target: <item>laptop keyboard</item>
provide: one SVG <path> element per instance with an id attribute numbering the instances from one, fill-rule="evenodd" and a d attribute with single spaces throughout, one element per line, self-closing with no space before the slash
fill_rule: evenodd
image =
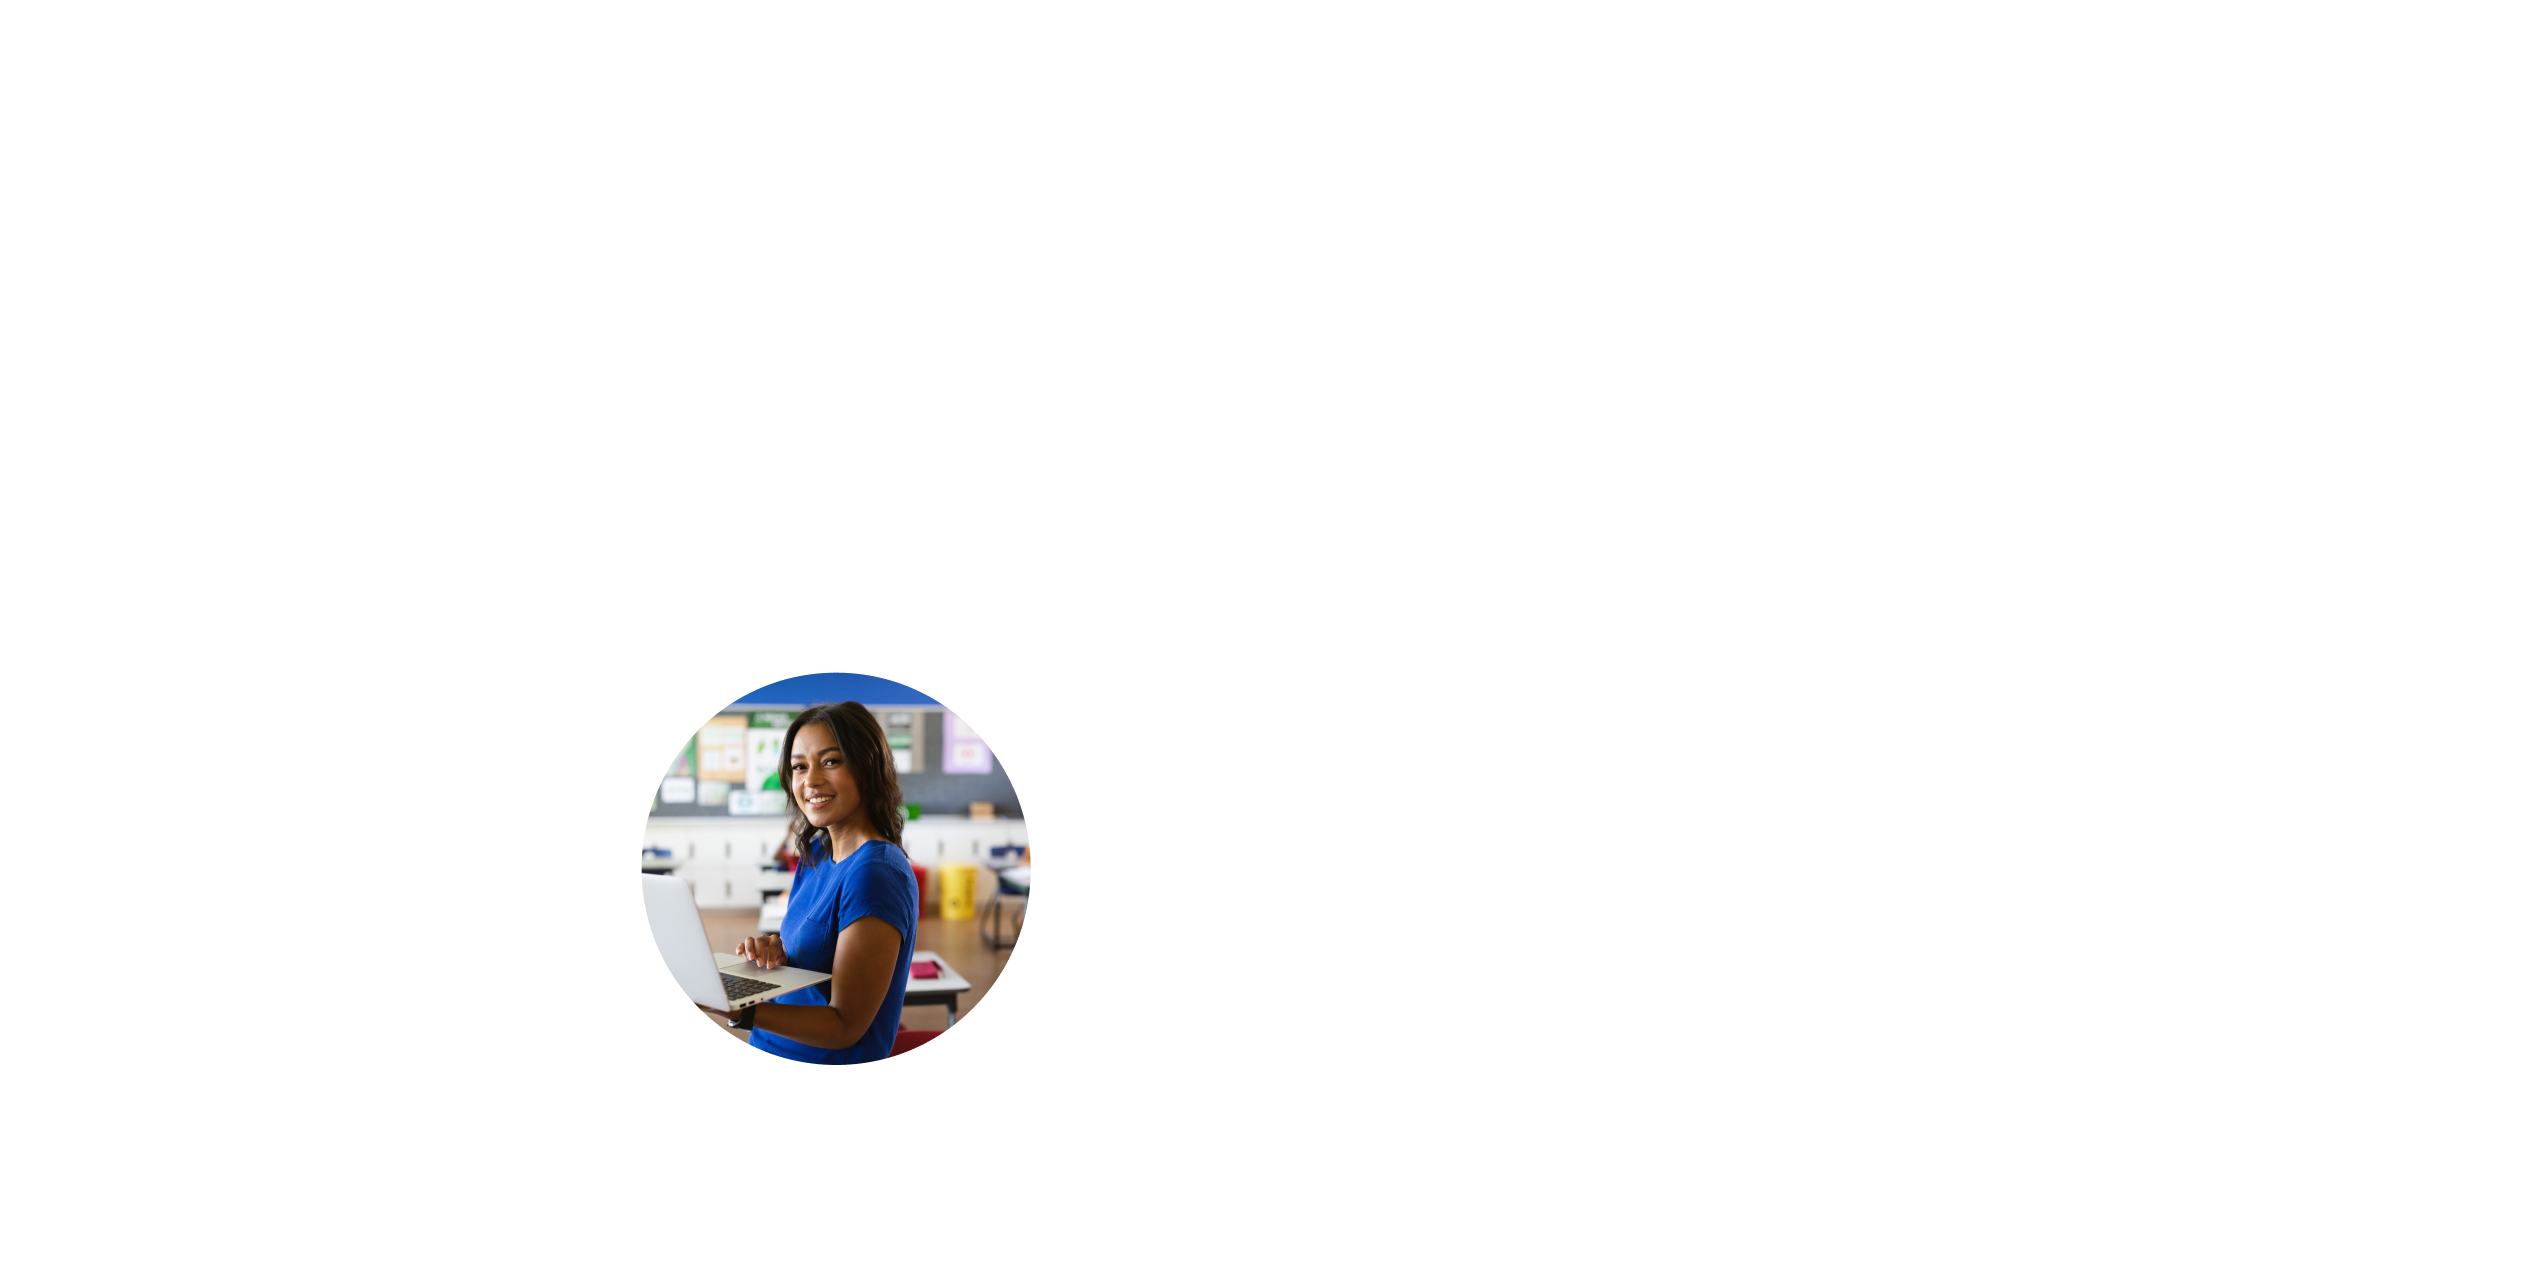
<path id="1" fill-rule="evenodd" d="M 733 1000 L 747 997 L 780 987 L 774 983 L 721 973 L 720 977 L 726 997 Z"/>

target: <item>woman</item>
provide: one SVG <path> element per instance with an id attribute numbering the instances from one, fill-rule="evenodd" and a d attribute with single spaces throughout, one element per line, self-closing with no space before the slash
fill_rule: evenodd
<path id="1" fill-rule="evenodd" d="M 859 702 L 809 707 L 790 725 L 784 742 L 788 795 L 797 812 L 790 831 L 790 848 L 802 854 L 779 935 L 748 938 L 737 952 L 758 967 L 789 965 L 830 973 L 833 979 L 742 1010 L 733 1018 L 705 1006 L 714 1018 L 750 1031 L 750 1045 L 796 1060 L 837 1065 L 883 1059 L 892 1052 L 906 989 L 919 909 L 916 879 L 900 844 L 903 820 L 900 789 L 889 745 L 874 716 Z"/>

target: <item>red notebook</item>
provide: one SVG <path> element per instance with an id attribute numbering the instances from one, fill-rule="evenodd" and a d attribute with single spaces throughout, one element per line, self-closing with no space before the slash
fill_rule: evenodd
<path id="1" fill-rule="evenodd" d="M 917 961 L 910 964 L 910 979 L 936 979 L 941 975 L 938 963 L 926 961 Z"/>

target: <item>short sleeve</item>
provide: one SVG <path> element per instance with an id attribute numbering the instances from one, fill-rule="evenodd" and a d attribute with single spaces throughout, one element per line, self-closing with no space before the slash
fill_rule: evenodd
<path id="1" fill-rule="evenodd" d="M 911 949 L 915 936 L 912 881 L 900 863 L 860 858 L 846 868 L 834 928 L 841 931 L 860 918 L 874 916 L 896 928 L 901 937 L 901 947 Z"/>

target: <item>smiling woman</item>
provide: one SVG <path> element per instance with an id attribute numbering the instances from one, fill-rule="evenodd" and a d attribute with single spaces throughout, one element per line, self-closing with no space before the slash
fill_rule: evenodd
<path id="1" fill-rule="evenodd" d="M 831 974 L 829 979 L 742 1009 L 736 1027 L 751 1029 L 750 1044 L 789 1059 L 830 1064 L 859 1063 L 889 1056 L 900 1024 L 919 912 L 918 884 L 901 843 L 903 820 L 900 789 L 886 735 L 866 706 L 851 702 L 808 707 L 789 725 L 781 753 L 786 791 L 798 814 L 790 828 L 791 848 L 802 855 L 780 934 L 749 937 L 738 946 L 738 956 L 759 969 L 798 967 Z"/>

